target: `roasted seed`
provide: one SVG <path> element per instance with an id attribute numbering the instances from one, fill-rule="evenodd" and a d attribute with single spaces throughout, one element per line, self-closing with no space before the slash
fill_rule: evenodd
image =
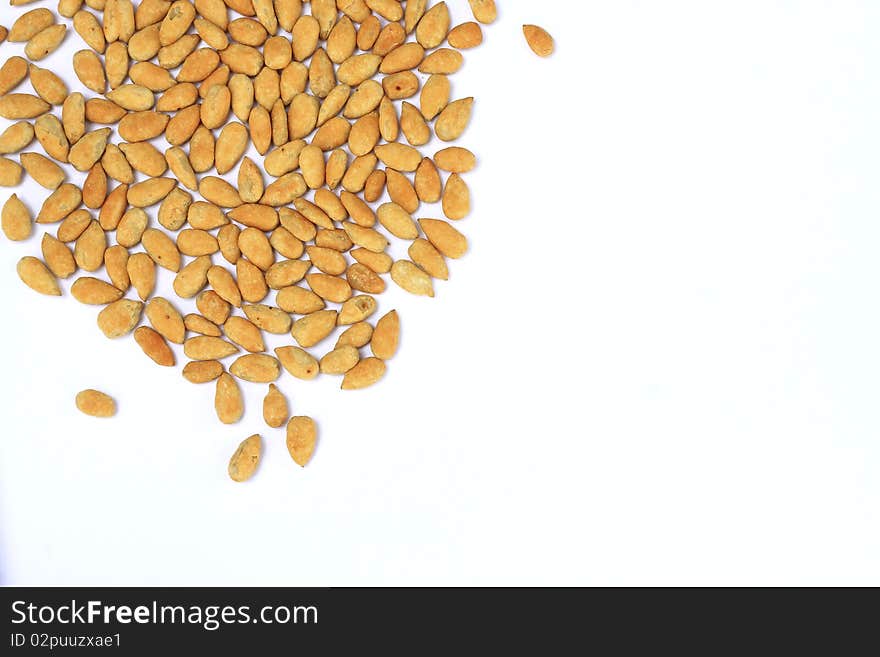
<path id="1" fill-rule="evenodd" d="M 228 473 L 231 479 L 236 482 L 242 482 L 246 481 L 252 477 L 258 467 L 261 455 L 262 445 L 262 440 L 259 434 L 255 434 L 244 440 L 238 447 L 231 458 L 228 467 Z"/>
<path id="2" fill-rule="evenodd" d="M 317 428 L 313 419 L 309 417 L 301 416 L 290 418 L 287 427 L 287 436 L 286 441 L 289 452 L 293 460 L 300 466 L 305 467 L 311 459 L 315 449 L 317 438 Z"/>
<path id="3" fill-rule="evenodd" d="M 88 389 L 80 392 L 76 395 L 76 405 L 78 410 L 87 415 L 99 418 L 108 418 L 114 416 L 117 410 L 116 403 L 111 397 L 104 393 L 93 389 Z"/>

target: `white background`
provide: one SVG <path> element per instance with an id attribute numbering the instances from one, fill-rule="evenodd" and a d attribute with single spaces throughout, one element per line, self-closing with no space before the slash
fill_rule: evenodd
<path id="1" fill-rule="evenodd" d="M 250 386 L 247 417 L 239 426 L 220 426 L 213 413 L 213 386 L 195 386 L 148 361 L 132 340 L 107 341 L 94 325 L 97 309 L 36 295 L 18 282 L 14 265 L 22 255 L 39 253 L 38 237 L 26 244 L 0 243 L 3 297 L 0 468 L 0 582 L 7 584 L 349 585 L 880 584 L 880 416 L 880 310 L 880 184 L 880 5 L 866 1 L 499 2 L 501 15 L 453 83 L 455 96 L 476 95 L 475 117 L 463 141 L 480 156 L 480 168 L 467 176 L 474 198 L 474 214 L 459 224 L 473 246 L 432 301 L 389 290 L 381 309 L 399 308 L 406 337 L 382 384 L 362 393 L 343 393 L 334 377 L 311 383 L 282 378 L 295 413 L 313 415 L 320 424 L 320 447 L 305 471 L 291 463 L 281 431 L 263 430 L 260 386 Z M 266 440 L 263 464 L 249 484 L 235 484 L 226 477 L 226 462 L 240 440 L 259 430 Z M 120 401 L 119 417 L 103 422 L 76 413 L 73 396 L 85 386 L 108 390 Z M 519 28 L 524 21 L 544 25 L 557 39 L 556 56 L 539 60 L 526 47 Z M 68 61 L 81 43 L 74 32 L 48 62 L 78 89 Z M 469 18 L 464 0 L 450 1 L 456 23 Z M 27 186 L 32 210 L 47 192 Z M 0 22 L 9 26 L 17 10 L 5 7 Z M 21 45 L 2 44 L 3 60 Z"/>

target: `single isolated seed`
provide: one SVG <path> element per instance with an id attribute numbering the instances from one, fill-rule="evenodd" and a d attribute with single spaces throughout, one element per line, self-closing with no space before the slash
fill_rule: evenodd
<path id="1" fill-rule="evenodd" d="M 246 481 L 252 477 L 258 467 L 261 455 L 262 445 L 261 435 L 255 434 L 244 440 L 235 451 L 230 460 L 228 467 L 228 473 L 231 479 L 236 482 L 242 482 Z"/>
<path id="2" fill-rule="evenodd" d="M 526 40 L 529 46 L 535 54 L 541 57 L 548 57 L 554 52 L 554 41 L 551 35 L 544 29 L 536 25 L 525 24 L 522 28 Z"/>
<path id="3" fill-rule="evenodd" d="M 108 418 L 114 416 L 117 410 L 116 402 L 108 395 L 102 392 L 92 389 L 88 389 L 80 392 L 76 395 L 76 407 L 83 413 L 92 417 L 103 418 Z"/>
<path id="4" fill-rule="evenodd" d="M 286 441 L 289 452 L 294 462 L 303 467 L 307 466 L 313 455 L 317 440 L 317 426 L 312 418 L 305 416 L 291 417 L 287 425 L 287 437 Z"/>

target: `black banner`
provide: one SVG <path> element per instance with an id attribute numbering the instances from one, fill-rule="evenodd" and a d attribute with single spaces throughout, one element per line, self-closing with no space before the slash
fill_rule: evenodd
<path id="1" fill-rule="evenodd" d="M 262 655 L 269 646 L 291 651 L 314 647 L 320 656 L 351 648 L 403 648 L 406 654 L 419 655 L 441 647 L 468 655 L 476 646 L 493 647 L 509 646 L 542 655 L 563 654 L 600 642 L 626 654 L 638 648 L 682 647 L 725 648 L 787 650 L 805 641 L 813 648 L 826 647 L 838 655 L 847 644 L 857 646 L 874 625 L 877 604 L 854 592 L 757 590 L 469 589 L 117 588 L 9 588 L 0 588 L 0 615 L 4 632 L 0 639 L 0 654 L 75 651 L 79 653 L 152 654 L 199 649 Z M 845 632 L 834 632 L 836 621 L 845 623 Z"/>

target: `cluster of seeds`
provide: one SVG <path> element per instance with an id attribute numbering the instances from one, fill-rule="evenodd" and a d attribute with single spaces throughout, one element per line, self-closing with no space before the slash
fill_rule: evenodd
<path id="1" fill-rule="evenodd" d="M 380 380 L 397 349 L 401 324 L 395 310 L 370 323 L 386 286 L 385 275 L 410 294 L 434 296 L 434 281 L 448 279 L 447 259 L 464 256 L 468 241 L 452 224 L 470 214 L 470 191 L 463 177 L 477 162 L 468 149 L 450 145 L 427 156 L 419 150 L 434 139 L 456 141 L 468 127 L 474 98 L 453 99 L 450 78 L 464 64 L 461 51 L 482 43 L 481 26 L 496 19 L 494 0 L 469 0 L 476 21 L 453 26 L 445 1 L 430 7 L 427 0 L 147 0 L 59 0 L 58 9 L 88 47 L 75 53 L 72 67 L 87 93 L 71 92 L 57 74 L 36 64 L 58 48 L 68 31 L 47 8 L 25 11 L 0 38 L 24 43 L 25 58 L 13 55 L 0 68 L 0 117 L 14 121 L 0 136 L 0 186 L 16 186 L 25 173 L 50 192 L 35 216 L 14 193 L 2 207 L 2 230 L 10 240 L 28 240 L 35 224 L 58 226 L 42 236 L 42 258 L 26 256 L 18 263 L 19 278 L 39 293 L 60 296 L 59 281 L 83 272 L 70 286 L 70 294 L 81 303 L 102 306 L 96 322 L 108 339 L 132 335 L 145 354 L 162 367 L 177 364 L 170 344 L 181 344 L 188 361 L 182 375 L 192 383 L 215 382 L 215 410 L 221 422 L 233 425 L 244 416 L 244 404 L 238 381 L 270 385 L 262 410 L 268 427 L 287 427 L 287 445 L 294 462 L 306 466 L 316 445 L 317 429 L 311 417 L 290 417 L 287 400 L 275 384 L 283 372 L 307 381 L 321 373 L 342 376 L 342 390 L 364 389 Z M 242 482 L 254 473 L 262 451 L 260 435 L 242 441 L 229 463 L 229 477 Z M 103 418 L 115 414 L 115 401 L 89 389 L 76 396 L 80 411 Z M 182 300 L 194 300 L 193 312 L 183 315 L 170 300 L 155 295 L 157 272 L 172 271 L 174 293 Z M 293 342 L 268 354 L 263 333 L 292 336 Z M 413 218 L 423 204 L 438 204 L 444 218 Z M 341 328 L 335 345 L 319 357 L 310 352 Z M 392 257 L 390 236 L 409 244 L 406 257 Z M 73 185 L 59 162 L 81 173 L 81 182 Z M 44 152 L 22 152 L 36 139 Z M 251 146 L 263 158 L 258 163 L 246 155 Z M 29 79 L 33 94 L 15 89 Z"/>

